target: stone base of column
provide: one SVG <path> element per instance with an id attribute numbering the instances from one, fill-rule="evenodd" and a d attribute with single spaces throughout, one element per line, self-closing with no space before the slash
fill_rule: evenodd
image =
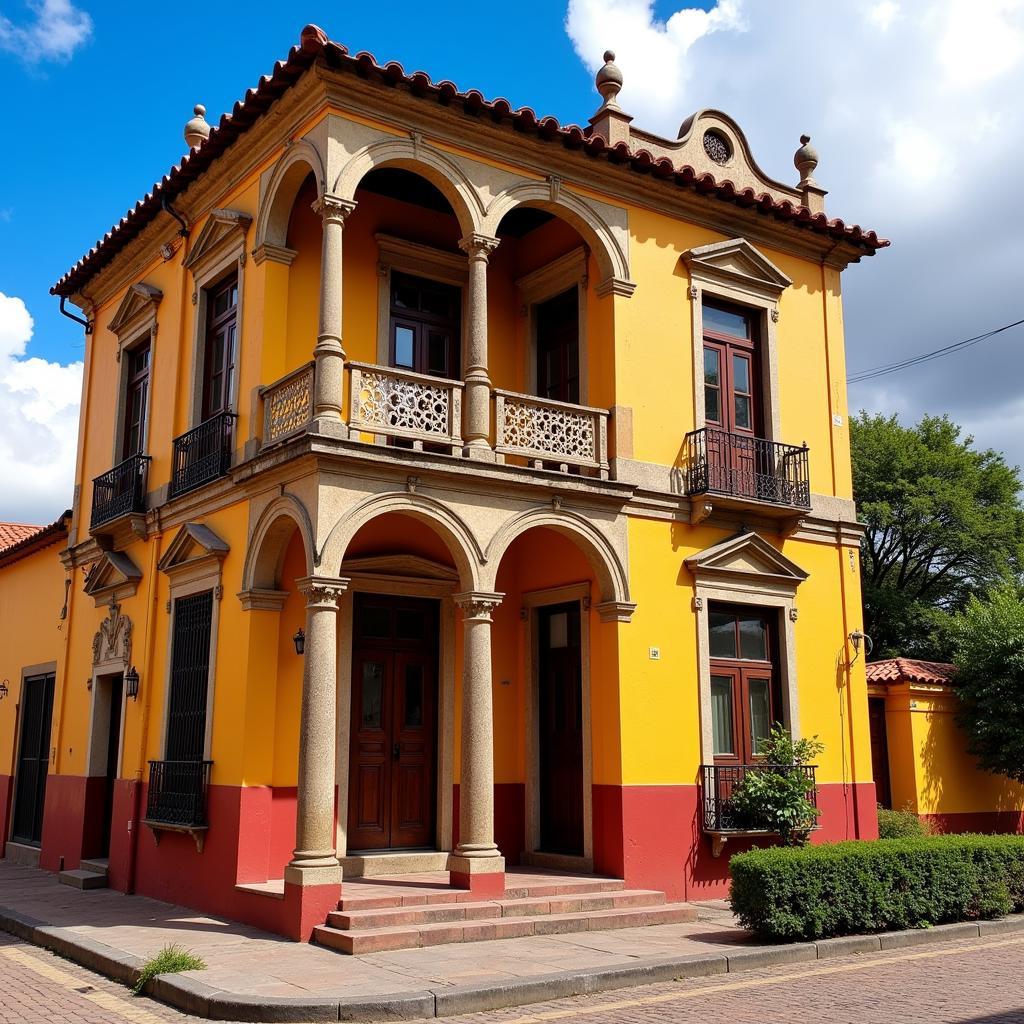
<path id="1" fill-rule="evenodd" d="M 341 420 L 330 417 L 319 417 L 311 421 L 308 429 L 310 433 L 332 438 L 347 439 L 349 435 L 348 425 Z"/>
<path id="2" fill-rule="evenodd" d="M 297 941 L 308 942 L 315 928 L 325 924 L 329 913 L 338 909 L 341 895 L 340 872 L 334 884 L 316 884 L 308 877 L 301 883 L 295 883 L 288 878 L 286 869 L 284 892 L 284 911 L 283 930 L 287 937 Z"/>
<path id="3" fill-rule="evenodd" d="M 475 461 L 494 463 L 498 462 L 498 456 L 486 441 L 482 440 L 468 442 L 463 449 L 463 454 L 465 458 Z"/>
<path id="4" fill-rule="evenodd" d="M 505 859 L 500 856 L 474 857 L 453 853 L 448 860 L 448 868 L 450 876 L 450 884 L 455 887 L 469 890 L 476 897 L 483 900 L 501 898 L 505 891 Z"/>

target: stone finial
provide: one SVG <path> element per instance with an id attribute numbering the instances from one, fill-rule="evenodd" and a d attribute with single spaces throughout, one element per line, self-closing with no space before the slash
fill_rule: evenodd
<path id="1" fill-rule="evenodd" d="M 817 166 L 819 161 L 817 150 L 810 145 L 810 136 L 805 134 L 800 136 L 801 146 L 794 155 L 794 163 L 802 178 L 797 187 L 803 187 L 808 184 L 814 184 L 813 173 Z"/>
<path id="2" fill-rule="evenodd" d="M 205 118 L 206 108 L 201 103 L 194 106 L 194 115 L 186 124 L 184 128 L 184 138 L 190 150 L 198 148 L 210 135 L 211 129 Z"/>
<path id="3" fill-rule="evenodd" d="M 603 107 L 618 107 L 617 98 L 623 84 L 623 76 L 619 68 L 614 64 L 615 54 L 611 49 L 604 52 L 604 64 L 597 74 L 595 80 L 597 89 L 604 101 Z"/>

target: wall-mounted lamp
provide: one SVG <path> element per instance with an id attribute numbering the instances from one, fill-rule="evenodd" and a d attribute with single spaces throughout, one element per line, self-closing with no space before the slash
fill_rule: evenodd
<path id="1" fill-rule="evenodd" d="M 127 696 L 134 700 L 137 700 L 139 689 L 140 677 L 136 668 L 133 665 L 124 676 L 125 690 Z"/>
<path id="2" fill-rule="evenodd" d="M 304 655 L 305 643 L 305 635 L 303 629 L 300 627 L 293 637 L 296 654 L 300 656 Z"/>
<path id="3" fill-rule="evenodd" d="M 9 688 L 8 681 L 9 680 L 5 679 L 0 682 L 0 700 L 6 698 L 9 694 Z"/>
<path id="4" fill-rule="evenodd" d="M 873 643 L 870 637 L 864 631 L 856 630 L 849 634 L 849 638 L 853 645 L 855 652 L 855 658 L 852 660 L 855 662 L 859 656 L 861 644 L 863 641 L 866 646 L 866 657 L 870 657 L 873 649 Z"/>

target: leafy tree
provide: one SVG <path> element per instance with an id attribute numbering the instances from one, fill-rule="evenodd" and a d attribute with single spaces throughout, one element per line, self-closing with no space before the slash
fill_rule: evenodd
<path id="1" fill-rule="evenodd" d="M 956 669 L 955 684 L 961 704 L 960 723 L 967 733 L 969 751 L 976 756 L 984 769 L 1024 781 L 1024 600 L 1016 588 L 1005 585 L 995 590 L 986 600 L 971 599 L 966 609 L 957 619 L 952 630 Z"/>
<path id="2" fill-rule="evenodd" d="M 867 530 L 861 552 L 866 631 L 874 642 L 874 657 L 906 656 L 946 660 L 951 652 L 951 616 L 967 607 L 969 598 L 1005 581 L 1019 580 L 1024 562 L 1024 513 L 1020 501 L 1021 480 L 1018 468 L 1008 466 L 1002 455 L 992 450 L 975 450 L 972 436 L 961 437 L 961 429 L 946 417 L 925 416 L 915 427 L 904 427 L 895 416 L 870 415 L 863 411 L 851 421 L 855 500 Z"/>

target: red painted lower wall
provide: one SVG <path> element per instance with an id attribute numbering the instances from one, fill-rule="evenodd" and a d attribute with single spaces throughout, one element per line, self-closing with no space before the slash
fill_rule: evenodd
<path id="1" fill-rule="evenodd" d="M 949 833 L 1011 834 L 1024 832 L 1024 810 L 1006 811 L 966 812 L 922 815 L 922 819 L 931 825 L 936 832 Z"/>

